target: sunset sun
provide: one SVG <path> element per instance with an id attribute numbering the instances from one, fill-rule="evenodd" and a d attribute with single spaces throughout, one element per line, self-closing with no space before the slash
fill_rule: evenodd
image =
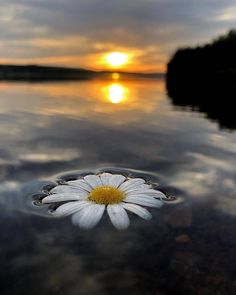
<path id="1" fill-rule="evenodd" d="M 113 53 L 109 53 L 106 57 L 106 61 L 108 64 L 109 65 L 113 67 L 120 67 L 124 65 L 128 62 L 128 55 L 124 53 L 116 52 L 111 52 Z"/>

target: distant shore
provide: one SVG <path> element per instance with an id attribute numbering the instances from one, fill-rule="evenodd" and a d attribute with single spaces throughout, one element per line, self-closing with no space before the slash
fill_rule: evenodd
<path id="1" fill-rule="evenodd" d="M 85 69 L 75 68 L 57 67 L 34 65 L 0 65 L 0 81 L 48 81 L 55 80 L 53 81 L 62 80 L 79 80 L 102 79 L 112 79 L 112 74 L 117 73 L 120 80 L 133 79 L 152 79 L 163 78 L 165 74 L 163 73 L 136 73 L 117 71 L 94 71 Z"/>

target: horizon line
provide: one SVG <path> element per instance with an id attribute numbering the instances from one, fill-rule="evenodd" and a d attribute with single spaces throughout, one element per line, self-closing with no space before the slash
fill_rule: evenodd
<path id="1" fill-rule="evenodd" d="M 167 73 L 165 72 L 154 72 L 136 71 L 128 71 L 120 69 L 98 69 L 100 70 L 95 69 L 79 67 L 63 66 L 58 65 L 42 64 L 36 64 L 32 63 L 24 64 L 26 63 L 18 64 L 2 64 L 1 62 L 0 67 L 4 66 L 17 67 L 36 67 L 55 68 L 61 69 L 76 70 L 82 70 L 90 72 L 99 73 L 105 72 L 112 73 L 134 74 L 159 74 L 164 75 Z"/>

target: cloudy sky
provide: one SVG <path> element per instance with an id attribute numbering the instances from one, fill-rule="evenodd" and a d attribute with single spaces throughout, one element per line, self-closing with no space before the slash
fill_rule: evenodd
<path id="1" fill-rule="evenodd" d="M 55 65 L 85 67 L 93 69 L 101 69 L 106 68 L 103 57 L 107 52 L 117 51 L 128 53 L 130 57 L 129 64 L 123 69 L 139 71 L 164 71 L 166 62 L 175 49 L 180 46 L 201 44 L 236 26 L 236 0 L 106 0 L 0 0 L 0 63 L 37 63 Z"/>

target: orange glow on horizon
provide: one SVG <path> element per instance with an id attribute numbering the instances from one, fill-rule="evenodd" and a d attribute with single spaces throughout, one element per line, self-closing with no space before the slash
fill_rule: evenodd
<path id="1" fill-rule="evenodd" d="M 145 64 L 143 61 L 142 52 L 136 52 L 128 49 L 124 49 L 127 51 L 119 51 L 126 55 L 125 61 L 122 65 L 114 66 L 107 62 L 107 58 L 110 53 L 106 52 L 100 53 L 80 55 L 68 55 L 52 56 L 24 58 L 0 58 L 0 64 L 16 64 L 21 65 L 30 64 L 50 66 L 70 67 L 75 68 L 85 68 L 83 69 L 102 71 L 107 69 L 117 71 L 119 70 L 131 72 L 142 72 L 146 73 L 155 72 L 159 72 L 166 73 L 165 59 L 160 58 L 161 62 L 156 63 L 151 61 L 149 62 L 145 61 Z"/>

